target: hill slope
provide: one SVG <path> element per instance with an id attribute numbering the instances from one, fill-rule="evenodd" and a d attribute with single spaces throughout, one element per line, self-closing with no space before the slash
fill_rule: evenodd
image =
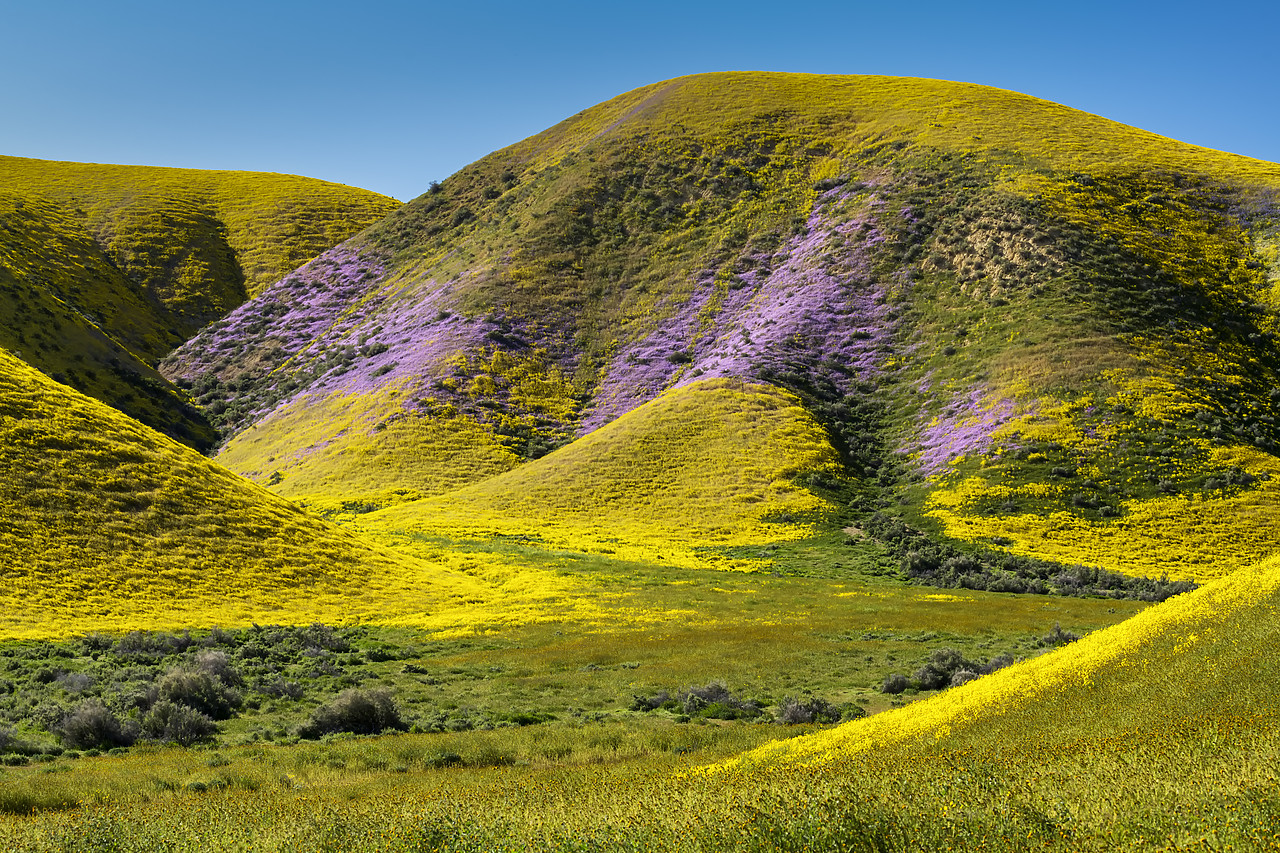
<path id="1" fill-rule="evenodd" d="M 254 424 L 307 422 L 314 401 L 339 395 L 368 418 L 326 441 L 326 453 L 385 454 L 384 475 L 325 485 L 333 496 L 420 489 L 407 456 L 432 459 L 454 452 L 436 429 L 414 429 L 421 440 L 378 442 L 378 426 L 465 418 L 484 432 L 474 469 L 482 477 L 496 444 L 531 460 L 699 377 L 770 382 L 797 395 L 829 432 L 851 487 L 865 494 L 856 511 L 887 505 L 914 525 L 987 548 L 1135 573 L 1206 578 L 1267 554 L 1280 528 L 1270 474 L 1280 434 L 1271 411 L 1280 377 L 1275 286 L 1280 277 L 1280 166 L 1194 147 L 1023 95 L 963 84 L 897 78 L 735 73 L 681 78 L 628 93 L 471 165 L 354 239 L 296 271 L 174 353 L 162 368 L 213 412 L 237 467 L 265 478 L 288 472 L 270 462 L 306 451 L 282 430 L 268 440 Z M 1214 521 L 1175 541 L 1163 530 L 1201 517 Z M 1262 513 L 1256 537 L 1233 535 L 1246 513 Z"/>
<path id="2" fill-rule="evenodd" d="M 413 532 L 460 538 L 506 535 L 556 548 L 611 554 L 618 558 L 692 567 L 723 564 L 714 551 L 725 546 L 758 545 L 802 536 L 809 528 L 795 524 L 831 509 L 826 503 L 795 483 L 799 475 L 834 470 L 839 461 L 824 432 L 793 396 L 770 387 L 725 380 L 709 380 L 674 389 L 575 442 L 527 464 L 478 483 L 433 498 L 406 503 L 363 517 L 362 525 L 374 531 Z"/>
<path id="3" fill-rule="evenodd" d="M 1029 849 L 1093 850 L 1142 849 L 1273 849 L 1276 839 L 1278 756 L 1275 698 L 1280 672 L 1270 651 L 1280 640 L 1280 559 L 1273 558 L 1166 602 L 1058 650 L 948 690 L 928 700 L 810 736 L 780 741 L 707 770 L 716 787 L 732 790 L 771 790 L 778 799 L 758 806 L 773 816 L 753 832 L 778 840 L 798 838 L 823 849 Z"/>
<path id="4" fill-rule="evenodd" d="M 398 206 L 395 201 L 370 192 L 309 179 L 280 175 L 67 163 L 0 156 L 0 303 L 0 343 L 42 371 L 196 447 L 207 447 L 216 440 L 205 417 L 154 371 L 155 362 L 209 321 L 225 314 L 271 281 L 321 251 L 352 235 Z"/>
<path id="5" fill-rule="evenodd" d="M 0 522 L 0 636 L 54 636 L 67 633 L 194 625 L 363 620 L 370 621 L 400 612 L 434 610 L 455 595 L 481 598 L 475 581 L 441 566 L 431 568 L 370 546 L 348 532 L 324 522 L 114 410 L 53 381 L 6 352 L 0 351 Z"/>

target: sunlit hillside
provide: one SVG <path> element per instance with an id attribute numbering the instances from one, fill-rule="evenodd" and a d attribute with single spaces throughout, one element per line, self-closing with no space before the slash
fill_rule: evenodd
<path id="1" fill-rule="evenodd" d="M 508 472 L 437 497 L 406 503 L 365 517 L 360 524 L 372 531 L 413 532 L 461 539 L 516 535 L 534 545 L 613 555 L 625 559 L 693 567 L 723 564 L 723 546 L 761 545 L 804 536 L 832 508 L 796 483 L 800 475 L 836 471 L 839 459 L 822 429 L 793 397 L 770 387 L 725 380 L 709 380 L 674 389 L 569 445 Z"/>
<path id="2" fill-rule="evenodd" d="M 368 621 L 409 610 L 419 614 L 437 609 L 455 597 L 483 598 L 477 583 L 444 563 L 429 567 L 372 546 L 306 512 L 114 410 L 53 381 L 6 352 L 0 351 L 0 577 L 0 637 L 45 636 L 190 625 L 240 625 L 256 622 Z"/>
<path id="3" fill-rule="evenodd" d="M 902 78 L 732 73 L 680 78 L 627 93 L 467 167 L 352 240 L 294 272 L 175 352 L 161 368 L 209 411 L 226 440 L 227 464 L 286 493 L 342 491 L 342 477 L 325 472 L 347 453 L 368 463 L 352 474 L 352 494 L 429 495 L 547 453 L 694 379 L 727 378 L 769 383 L 796 395 L 827 432 L 862 500 L 853 517 L 880 507 L 911 526 L 976 550 L 1153 577 L 1207 578 L 1266 556 L 1279 532 L 1272 473 L 1280 429 L 1271 413 L 1280 383 L 1275 286 L 1280 277 L 1280 166 L 1195 147 L 1024 95 L 972 85 Z M 351 429 L 326 425 L 334 404 L 351 413 Z M 436 488 L 418 483 L 445 468 Z"/>
<path id="4" fill-rule="evenodd" d="M 207 448 L 217 440 L 206 419 L 153 369 L 156 361 L 209 321 L 218 318 L 297 265 L 354 234 L 397 207 L 395 200 L 355 188 L 284 175 L 83 164 L 0 157 L 0 303 L 0 344 L 53 377 L 193 446 Z"/>
<path id="5" fill-rule="evenodd" d="M 214 319 L 161 361 L 150 392 L 99 404 L 0 350 L 0 845 L 24 850 L 727 851 L 1207 851 L 1280 849 L 1280 554 L 1280 166 L 1198 148 L 1048 102 L 981 86 L 904 78 L 735 73 L 678 78 L 621 95 L 471 165 L 337 245 L 289 257 L 254 239 L 294 216 L 328 235 L 325 216 L 267 202 L 295 179 L 236 179 L 135 210 L 120 173 L 82 168 L 0 198 L 6 224 L 15 354 L 97 390 L 113 386 L 74 353 L 131 352 L 145 368 L 179 317 Z M 130 407 L 183 412 L 168 429 L 194 444 L 215 428 L 221 445 L 212 461 L 125 416 Z M 149 255 L 134 244 L 171 221 L 182 255 Z M 79 282 L 115 320 L 46 285 L 46 279 Z M 197 286 L 236 268 L 243 293 Z M 77 187 L 96 179 L 111 191 L 83 205 Z"/>

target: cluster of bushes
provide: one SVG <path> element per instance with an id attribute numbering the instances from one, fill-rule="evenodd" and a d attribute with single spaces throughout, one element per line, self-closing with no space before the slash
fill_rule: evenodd
<path id="1" fill-rule="evenodd" d="M 1127 576 L 1093 567 L 1071 566 L 995 551 L 962 551 L 949 543 L 937 542 L 897 518 L 877 511 L 861 522 L 862 531 L 887 546 L 899 559 L 901 572 L 906 579 L 942 588 L 959 588 L 1000 592 L 1089 596 L 1157 602 L 1197 588 L 1193 582 Z"/>
<path id="2" fill-rule="evenodd" d="M 417 657 L 423 650 L 379 639 L 364 627 L 338 628 L 315 625 L 211 631 L 207 634 L 136 631 L 117 638 L 98 634 L 67 641 L 0 645 L 0 763 L 23 764 L 72 751 L 96 753 L 143 743 L 197 744 L 215 739 L 221 732 L 219 724 L 251 709 L 273 715 L 244 736 L 287 741 L 346 733 L 373 734 L 389 731 L 458 731 L 538 724 L 552 718 L 549 714 L 516 710 L 496 714 L 468 708 L 422 709 L 410 719 L 388 689 L 361 687 L 375 675 L 361 665 Z M 294 704 L 308 698 L 322 702 L 308 715 Z M 410 675 L 427 673 L 420 664 L 406 662 L 400 673 Z"/>
<path id="3" fill-rule="evenodd" d="M 676 692 L 662 690 L 647 696 L 635 695 L 629 708 L 634 711 L 647 712 L 665 710 L 676 715 L 676 720 L 686 722 L 693 718 L 731 720 L 757 720 L 765 717 L 771 701 L 763 699 L 747 699 L 736 695 L 719 681 L 700 687 L 692 687 Z M 783 724 L 832 723 L 864 716 L 866 711 L 856 706 L 837 706 L 819 697 L 798 698 L 788 696 L 774 707 L 773 720 Z"/>
<path id="4" fill-rule="evenodd" d="M 909 689 L 922 690 L 938 690 L 958 686 L 1011 665 L 1015 662 L 1015 658 L 1008 653 L 995 656 L 983 662 L 969 660 L 954 648 L 935 649 L 924 664 L 910 677 L 901 673 L 890 673 L 881 684 L 881 693 L 898 695 Z M 1044 649 L 1055 648 L 1080 639 L 1079 635 L 1062 629 L 1056 622 L 1051 631 L 1037 640 L 1036 645 Z"/>
<path id="5" fill-rule="evenodd" d="M 913 677 L 898 673 L 892 673 L 886 677 L 881 687 L 881 692 L 889 694 L 900 694 L 908 689 L 927 690 L 937 690 L 963 684 L 1012 664 L 1015 660 L 1009 655 L 996 656 L 981 664 L 964 658 L 962 654 L 954 649 L 946 648 L 933 651 L 927 662 L 916 671 Z"/>
<path id="6" fill-rule="evenodd" d="M 125 747 L 141 741 L 191 744 L 212 739 L 219 731 L 218 722 L 232 718 L 247 705 L 257 708 L 265 701 L 294 702 L 313 692 L 328 693 L 357 685 L 372 674 L 353 666 L 395 658 L 403 652 L 384 643 L 364 642 L 361 650 L 352 645 L 363 629 L 334 629 L 320 625 L 297 627 L 260 627 L 231 631 L 215 629 L 206 635 L 137 631 L 115 638 L 93 633 L 77 640 L 11 645 L 0 651 L 0 756 L 20 757 L 47 753 L 51 749 L 100 750 Z M 320 733 L 339 730 L 349 716 L 340 702 L 335 715 L 315 721 Z M 33 733 L 22 739 L 13 736 L 11 726 Z M 392 718 L 382 715 L 383 727 L 396 727 Z M 375 705 L 387 707 L 382 697 L 375 697 Z"/>
<path id="7" fill-rule="evenodd" d="M 62 715 L 52 728 L 65 746 L 77 749 L 107 749 L 130 745 L 139 740 L 189 745 L 212 738 L 219 730 L 214 720 L 228 720 L 243 703 L 243 695 L 235 688 L 243 682 L 239 674 L 230 664 L 226 653 L 215 650 L 203 650 L 188 664 L 171 668 L 157 681 L 142 691 L 114 697 L 113 708 L 98 697 L 85 699 Z"/>

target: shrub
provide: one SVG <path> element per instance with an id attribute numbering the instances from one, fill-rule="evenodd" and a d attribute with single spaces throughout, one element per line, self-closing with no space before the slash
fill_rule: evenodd
<path id="1" fill-rule="evenodd" d="M 174 743 L 185 746 L 211 739 L 218 731 L 216 724 L 207 716 L 185 705 L 162 700 L 154 705 L 142 722 L 142 732 L 145 737 L 158 741 Z"/>
<path id="2" fill-rule="evenodd" d="M 273 698 L 296 700 L 301 699 L 304 694 L 304 688 L 298 682 L 288 681 L 278 677 L 273 681 L 260 683 L 258 688 L 260 692 Z"/>
<path id="3" fill-rule="evenodd" d="M 823 699 L 815 697 L 807 700 L 802 700 L 792 697 L 786 697 L 778 708 L 777 718 L 778 722 L 787 724 L 822 723 L 832 723 L 839 722 L 843 715 L 840 709 Z"/>
<path id="4" fill-rule="evenodd" d="M 57 733 L 66 745 L 76 749 L 109 748 L 131 745 L 135 739 L 133 733 L 124 727 L 112 711 L 95 698 L 83 702 L 63 719 L 57 727 Z"/>
<path id="5" fill-rule="evenodd" d="M 898 673 L 894 673 L 887 676 L 882 684 L 881 689 L 882 693 L 897 695 L 903 693 L 910 685 L 910 681 L 905 675 Z"/>
<path id="6" fill-rule="evenodd" d="M 1041 646 L 1050 647 L 1058 647 L 1079 640 L 1080 636 L 1072 632 L 1064 631 L 1058 623 L 1055 623 L 1052 630 L 1045 636 L 1040 639 Z"/>
<path id="7" fill-rule="evenodd" d="M 194 669 L 198 672 L 203 672 L 221 681 L 224 685 L 235 686 L 242 684 L 243 680 L 239 672 L 232 667 L 226 653 L 218 650 L 202 650 L 195 655 L 194 662 Z"/>
<path id="8" fill-rule="evenodd" d="M 956 687 L 974 680 L 980 677 L 978 673 L 965 669 L 958 671 L 951 676 L 949 687 Z"/>
<path id="9" fill-rule="evenodd" d="M 376 734 L 388 729 L 404 731 L 408 728 L 389 691 L 380 689 L 367 691 L 356 689 L 347 689 L 331 702 L 316 708 L 308 721 L 299 727 L 298 735 L 305 738 L 316 738 L 326 734 L 349 732 L 357 734 Z"/>
<path id="10" fill-rule="evenodd" d="M 762 712 L 760 703 L 753 700 L 744 700 L 733 695 L 723 683 L 714 682 L 702 687 L 693 687 L 683 692 L 677 697 L 685 714 L 715 719 L 738 719 L 759 716 Z"/>
<path id="11" fill-rule="evenodd" d="M 933 651 L 927 663 L 916 672 L 915 680 L 919 682 L 921 689 L 930 690 L 942 689 L 950 685 L 955 674 L 961 671 L 973 672 L 978 669 L 978 665 L 968 661 L 956 650 L 947 648 Z"/>
<path id="12" fill-rule="evenodd" d="M 633 700 L 630 706 L 630 710 L 646 712 L 655 710 L 671 703 L 674 708 L 674 704 L 672 697 L 669 691 L 663 690 L 647 697 L 638 695 L 633 696 Z"/>
<path id="13" fill-rule="evenodd" d="M 993 657 L 980 670 L 983 674 L 987 674 L 1011 665 L 1015 662 L 1012 656 L 1006 654 Z"/>
<path id="14" fill-rule="evenodd" d="M 763 703 L 757 700 L 743 699 L 733 694 L 723 683 L 714 682 L 702 687 L 692 687 L 676 694 L 663 690 L 647 697 L 635 695 L 630 706 L 631 710 L 646 712 L 660 708 L 690 716 L 714 719 L 751 719 L 763 714 Z"/>
<path id="15" fill-rule="evenodd" d="M 216 720 L 227 719 L 244 703 L 240 692 L 224 685 L 218 677 L 202 670 L 192 671 L 181 669 L 172 669 L 162 678 L 157 686 L 157 694 L 159 699 L 187 706 Z"/>

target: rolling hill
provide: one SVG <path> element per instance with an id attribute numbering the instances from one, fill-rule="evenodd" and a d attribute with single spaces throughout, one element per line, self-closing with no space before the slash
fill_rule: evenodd
<path id="1" fill-rule="evenodd" d="M 192 446 L 208 450 L 217 440 L 205 415 L 154 370 L 158 360 L 208 322 L 223 315 L 292 268 L 350 236 L 394 209 L 398 202 L 370 192 L 310 179 L 281 175 L 71 163 L 0 157 L 0 316 L 0 344 L 55 379 L 103 401 Z"/>
<path id="2" fill-rule="evenodd" d="M 48 378 L 8 353 L 0 350 L 0 465 L 5 473 L 0 489 L 0 637 L 42 637 L 77 632 L 280 621 L 301 622 L 383 618 L 409 608 L 421 615 L 456 596 L 484 598 L 476 582 L 445 565 L 427 566 L 375 547 L 220 467 L 210 460 L 109 407 Z"/>
<path id="3" fill-rule="evenodd" d="M 1027 96 L 973 85 L 901 78 L 728 73 L 681 78 L 627 93 L 471 165 L 354 238 L 280 280 L 166 358 L 161 371 L 198 399 L 222 430 L 228 463 L 280 491 L 381 506 L 493 475 L 593 432 L 673 389 L 716 377 L 768 383 L 795 395 L 824 428 L 842 460 L 841 476 L 824 497 L 838 526 L 881 508 L 930 533 L 977 549 L 1154 577 L 1209 578 L 1265 557 L 1280 528 L 1273 473 L 1279 430 L 1272 414 L 1280 368 L 1274 290 L 1280 275 L 1280 166 L 1194 147 Z M 357 477 L 325 472 L 349 449 L 366 463 Z"/>
<path id="4" fill-rule="evenodd" d="M 159 204 L 193 254 L 172 269 L 242 270 L 244 294 L 147 277 L 165 265 L 129 249 L 124 200 L 81 206 L 73 173 L 36 194 L 0 196 L 7 220 L 17 351 L 51 351 L 70 337 L 88 360 L 136 350 L 160 410 L 195 413 L 167 428 L 199 446 L 204 417 L 223 443 L 214 460 L 0 352 L 0 637 L 7 708 L 1 733 L 0 839 L 14 848 L 244 849 L 853 850 L 1268 850 L 1280 844 L 1277 634 L 1280 516 L 1280 166 L 1197 148 L 1041 100 L 974 85 L 901 78 L 732 73 L 679 78 L 627 93 L 483 159 L 291 271 L 231 239 L 255 229 L 184 197 Z M 157 725 L 177 712 L 148 681 L 172 685 L 219 669 L 243 706 L 198 738 Z M 102 304 L 95 310 L 40 282 L 74 280 Z M 82 738 L 73 723 L 113 718 L 118 737 Z M 129 725 L 147 749 L 101 757 Z M 218 316 L 161 360 L 170 335 Z M 340 638 L 340 649 L 305 645 L 310 634 Z M 215 739 L 218 752 L 161 746 Z M 124 632 L 187 628 L 184 638 Z M 134 647 L 161 648 L 144 670 Z"/>

